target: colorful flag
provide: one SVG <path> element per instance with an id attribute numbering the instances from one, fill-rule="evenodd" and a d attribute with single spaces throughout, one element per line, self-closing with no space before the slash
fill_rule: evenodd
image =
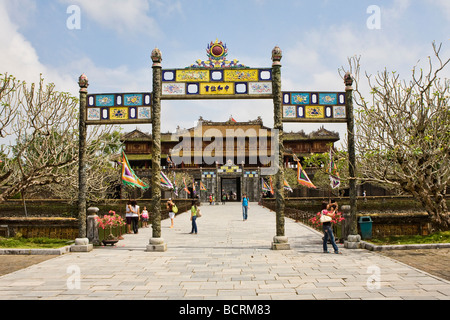
<path id="1" fill-rule="evenodd" d="M 161 187 L 168 188 L 168 189 L 172 189 L 174 188 L 172 183 L 171 182 L 163 172 L 161 170 L 160 175 L 161 183 Z"/>
<path id="2" fill-rule="evenodd" d="M 270 191 L 270 188 L 266 181 L 265 182 L 264 178 L 261 178 L 262 190 L 268 192 Z"/>
<path id="3" fill-rule="evenodd" d="M 293 189 L 292 189 L 287 181 L 288 180 L 284 180 L 284 189 L 289 190 L 287 191 L 293 192 Z"/>
<path id="4" fill-rule="evenodd" d="M 306 186 L 310 188 L 316 188 L 309 178 L 307 174 L 303 169 L 299 161 L 297 163 L 298 166 L 297 171 L 297 180 L 299 184 Z"/>
<path id="5" fill-rule="evenodd" d="M 193 194 L 196 195 L 196 192 L 195 181 L 194 179 L 192 184 Z"/>
<path id="6" fill-rule="evenodd" d="M 141 188 L 144 189 L 148 189 L 149 187 L 146 183 L 139 179 L 132 169 L 124 152 L 123 151 L 123 156 L 121 164 L 122 164 L 122 176 L 121 174 L 122 182 L 126 185 L 128 185 Z"/>
<path id="7" fill-rule="evenodd" d="M 190 192 L 187 187 L 184 176 L 183 179 L 184 186 L 183 190 L 184 190 L 188 193 L 186 194 L 190 194 Z"/>
<path id="8" fill-rule="evenodd" d="M 274 192 L 272 181 L 272 176 L 270 176 L 270 192 L 273 196 Z"/>
<path id="9" fill-rule="evenodd" d="M 338 172 L 337 169 L 336 163 L 334 162 L 333 155 L 333 151 L 331 147 L 330 146 L 329 159 L 329 165 L 328 170 L 330 182 L 331 187 L 334 189 L 338 188 L 340 185 L 340 177 Z"/>
<path id="10" fill-rule="evenodd" d="M 204 186 L 203 182 L 200 181 L 200 190 L 203 191 L 207 191 L 206 187 Z"/>
<path id="11" fill-rule="evenodd" d="M 173 167 L 173 162 L 168 154 L 166 161 L 170 169 L 170 167 Z"/>

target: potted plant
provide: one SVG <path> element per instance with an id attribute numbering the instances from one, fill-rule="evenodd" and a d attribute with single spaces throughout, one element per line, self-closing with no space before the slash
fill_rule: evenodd
<path id="1" fill-rule="evenodd" d="M 114 211 L 110 210 L 108 214 L 112 214 L 112 221 L 114 226 L 118 232 L 118 240 L 123 240 L 122 234 L 121 229 L 122 231 L 122 227 L 126 225 L 126 223 L 123 218 Z"/>
<path id="2" fill-rule="evenodd" d="M 112 230 L 113 227 L 119 227 L 125 224 L 125 223 L 122 218 L 113 211 L 109 211 L 109 215 L 105 215 L 101 218 L 97 216 L 97 221 L 99 225 L 99 227 L 103 229 L 103 230 L 108 229 L 109 229 L 109 233 L 102 241 L 104 245 L 115 245 L 119 240 L 119 238 L 113 235 Z"/>

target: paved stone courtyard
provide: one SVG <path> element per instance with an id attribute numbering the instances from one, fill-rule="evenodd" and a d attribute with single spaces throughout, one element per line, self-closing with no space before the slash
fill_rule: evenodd
<path id="1" fill-rule="evenodd" d="M 146 247 L 151 236 L 151 228 L 139 230 L 139 234 L 126 235 L 115 247 L 99 247 L 88 253 L 69 253 L 0 277 L 0 299 L 48 299 L 52 300 L 73 299 L 87 300 L 94 299 L 209 300 L 274 300 L 375 299 L 390 300 L 435 299 L 450 300 L 450 282 L 377 253 L 361 249 L 348 251 L 340 245 L 343 255 L 322 254 L 322 234 L 286 218 L 286 232 L 292 250 L 276 251 L 270 249 L 275 230 L 275 213 L 254 203 L 250 204 L 249 219 L 243 222 L 240 204 L 229 202 L 225 205 L 202 206 L 203 217 L 198 219 L 199 235 L 190 235 L 189 213 L 180 214 L 175 220 L 175 227 L 171 229 L 169 220 L 162 221 L 162 235 L 168 246 L 167 252 L 145 252 Z"/>

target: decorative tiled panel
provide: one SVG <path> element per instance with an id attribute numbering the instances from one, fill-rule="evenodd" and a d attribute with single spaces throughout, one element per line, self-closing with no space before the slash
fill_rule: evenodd
<path id="1" fill-rule="evenodd" d="M 176 81 L 179 82 L 206 82 L 210 81 L 210 71 L 208 70 L 191 70 L 187 69 L 185 70 L 176 70 Z"/>
<path id="2" fill-rule="evenodd" d="M 272 94 L 272 82 L 250 82 L 249 85 L 249 94 L 253 95 L 256 94 Z"/>
<path id="3" fill-rule="evenodd" d="M 250 95 L 272 95 L 272 69 L 231 69 L 215 68 L 213 69 L 184 69 L 162 70 L 162 97 L 172 97 L 195 98 L 199 96 L 227 96 Z"/>
<path id="4" fill-rule="evenodd" d="M 242 171 L 242 170 L 239 166 L 231 165 L 229 166 L 223 166 L 219 168 L 218 169 L 218 173 L 241 173 Z"/>
<path id="5" fill-rule="evenodd" d="M 344 92 L 282 92 L 283 112 L 283 121 L 288 122 L 299 122 L 303 121 L 308 122 L 344 122 L 347 120 L 345 94 Z"/>
<path id="6" fill-rule="evenodd" d="M 203 171 L 202 174 L 203 177 L 206 178 L 215 178 L 216 176 L 216 172 L 214 171 Z"/>
<path id="7" fill-rule="evenodd" d="M 224 71 L 225 75 L 225 81 L 233 81 L 237 82 L 248 81 L 258 81 L 259 79 L 258 70 L 252 69 L 239 69 L 235 70 L 226 70 Z"/>
<path id="8" fill-rule="evenodd" d="M 87 96 L 86 117 L 86 124 L 127 124 L 151 122 L 151 93 L 122 93 L 120 94 L 92 94 Z"/>
<path id="9" fill-rule="evenodd" d="M 244 177 L 253 178 L 258 177 L 258 172 L 256 171 L 245 171 L 244 173 Z"/>
<path id="10" fill-rule="evenodd" d="M 162 86 L 162 95 L 182 95 L 186 94 L 186 84 L 184 83 L 163 83 Z"/>

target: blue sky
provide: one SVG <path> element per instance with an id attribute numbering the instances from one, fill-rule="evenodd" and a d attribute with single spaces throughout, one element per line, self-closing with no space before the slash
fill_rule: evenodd
<path id="1" fill-rule="evenodd" d="M 347 65 L 347 57 L 361 55 L 362 69 L 372 74 L 385 68 L 398 71 L 407 80 L 410 76 L 412 67 L 432 54 L 431 41 L 443 42 L 442 56 L 450 58 L 450 0 L 396 0 L 392 1 L 360 0 L 320 0 L 314 1 L 282 0 L 278 1 L 260 0 L 222 1 L 191 0 L 0 0 L 0 73 L 8 72 L 23 80 L 36 81 L 41 72 L 45 79 L 56 84 L 59 90 L 78 94 L 77 78 L 85 72 L 90 80 L 89 93 L 152 91 L 150 53 L 156 46 L 163 52 L 163 68 L 185 68 L 199 59 L 206 60 L 206 46 L 217 38 L 227 44 L 230 58 L 252 67 L 271 67 L 271 50 L 277 45 L 283 50 L 282 71 L 283 90 L 341 91 L 345 89 L 337 69 Z M 273 109 L 270 100 L 209 100 L 205 101 L 162 101 L 162 131 L 174 131 L 177 125 L 187 128 L 194 126 L 200 116 L 207 120 L 226 121 L 232 115 L 238 121 L 254 120 L 261 115 L 266 126 L 273 126 Z M 284 124 L 286 132 L 302 130 L 308 133 L 323 125 L 329 130 L 338 131 L 343 139 L 345 135 L 345 124 Z M 66 9 L 73 4 L 80 8 L 80 29 L 69 29 L 66 22 L 71 16 Z M 366 11 L 372 4 L 379 8 L 379 28 L 369 29 L 366 22 L 374 16 Z M 150 132 L 152 127 L 137 125 L 142 131 Z M 447 69 L 444 76 L 450 77 Z"/>

